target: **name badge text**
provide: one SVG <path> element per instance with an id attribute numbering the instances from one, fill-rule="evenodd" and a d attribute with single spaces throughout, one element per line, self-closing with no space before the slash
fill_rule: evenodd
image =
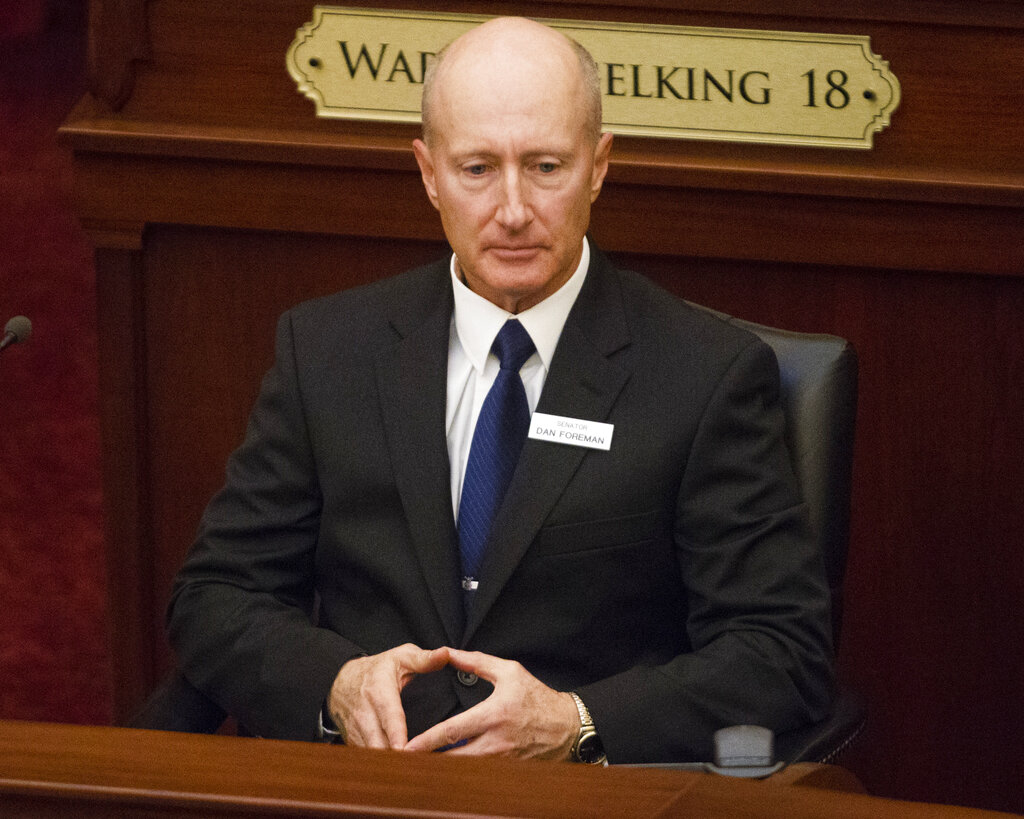
<path id="1" fill-rule="evenodd" d="M 529 438 L 563 444 L 603 450 L 610 450 L 614 425 L 605 423 L 535 412 L 530 420 Z"/>

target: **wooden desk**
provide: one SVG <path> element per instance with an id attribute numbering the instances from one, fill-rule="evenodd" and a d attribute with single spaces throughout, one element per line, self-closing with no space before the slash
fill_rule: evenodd
<path id="1" fill-rule="evenodd" d="M 893 801 L 799 785 L 850 782 L 838 768 L 822 775 L 823 766 L 796 768 L 778 781 L 751 782 L 688 772 L 626 768 L 595 769 L 567 764 L 455 758 L 429 754 L 411 755 L 291 742 L 38 723 L 0 722 L 0 814 L 6 817 L 221 816 L 395 816 L 668 817 L 672 816 L 735 817 L 751 816 L 808 817 L 978 817 L 999 815 L 982 811 Z"/>

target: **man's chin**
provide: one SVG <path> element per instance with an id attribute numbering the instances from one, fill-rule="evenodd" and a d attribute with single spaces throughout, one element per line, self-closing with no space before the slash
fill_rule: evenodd
<path id="1" fill-rule="evenodd" d="M 551 278 L 542 271 L 497 266 L 486 268 L 482 277 L 465 279 L 468 287 L 475 292 L 508 312 L 520 312 L 537 303 L 547 296 Z"/>

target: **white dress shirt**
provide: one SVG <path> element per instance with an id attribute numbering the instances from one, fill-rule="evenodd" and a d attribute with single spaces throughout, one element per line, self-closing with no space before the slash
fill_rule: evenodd
<path id="1" fill-rule="evenodd" d="M 447 380 L 446 431 L 451 473 L 451 488 L 454 516 L 457 521 L 463 482 L 476 423 L 484 401 L 499 371 L 499 359 L 490 351 L 497 333 L 509 318 L 517 318 L 529 334 L 536 349 L 520 370 L 531 415 L 536 409 L 562 329 L 586 277 L 590 256 L 588 241 L 584 236 L 581 259 L 575 272 L 560 289 L 536 305 L 518 314 L 511 314 L 470 290 L 459 278 L 456 257 L 452 256 L 451 269 L 454 297 L 454 308 L 450 331 Z"/>

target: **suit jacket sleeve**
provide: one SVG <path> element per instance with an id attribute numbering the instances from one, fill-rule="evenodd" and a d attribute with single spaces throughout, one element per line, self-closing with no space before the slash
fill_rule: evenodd
<path id="1" fill-rule="evenodd" d="M 306 427 L 296 369 L 290 313 L 279 321 L 275 365 L 266 376 L 243 444 L 229 460 L 226 485 L 207 508 L 196 542 L 175 582 L 168 617 L 170 640 L 189 679 L 254 733 L 297 739 L 314 739 L 320 703 L 344 662 L 364 652 L 337 633 L 313 625 L 315 553 L 322 502 Z"/>
<path id="2" fill-rule="evenodd" d="M 612 762 L 710 759 L 712 732 L 725 725 L 751 723 L 783 731 L 824 717 L 831 699 L 831 638 L 829 626 L 829 595 L 820 558 L 808 533 L 806 518 L 783 440 L 777 364 L 770 348 L 755 339 L 736 356 L 703 411 L 679 488 L 675 512 L 674 535 L 682 579 L 688 598 L 686 630 L 692 648 L 661 665 L 639 666 L 577 689 L 592 712 Z"/>

